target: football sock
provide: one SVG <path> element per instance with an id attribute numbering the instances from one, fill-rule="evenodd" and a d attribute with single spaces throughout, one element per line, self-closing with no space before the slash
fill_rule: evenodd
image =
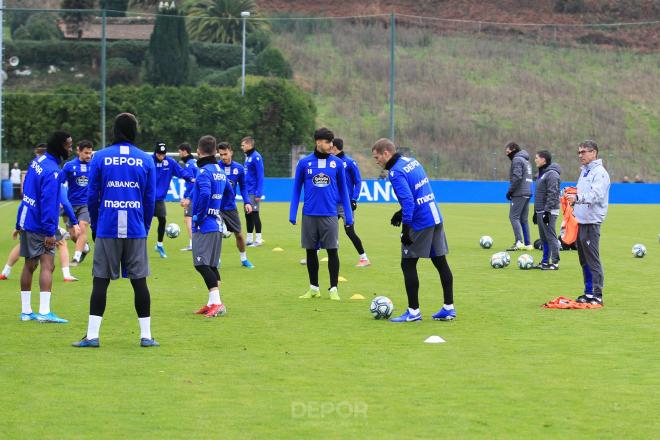
<path id="1" fill-rule="evenodd" d="M 102 320 L 102 316 L 89 315 L 88 326 L 86 337 L 88 339 L 94 339 L 99 337 L 99 332 Z"/>
<path id="2" fill-rule="evenodd" d="M 73 259 L 77 261 L 79 261 L 82 255 L 82 252 L 80 251 L 75 251 Z"/>
<path id="3" fill-rule="evenodd" d="M 432 261 L 439 273 L 443 290 L 444 302 L 446 304 L 453 304 L 453 275 L 451 271 L 447 262 L 446 256 L 442 256 L 438 257 L 433 257 Z"/>
<path id="4" fill-rule="evenodd" d="M 88 253 L 90 251 L 90 247 L 89 247 L 88 243 L 85 243 L 85 245 L 83 249 L 83 253 Z"/>
<path id="5" fill-rule="evenodd" d="M 163 247 L 163 243 L 162 241 L 158 241 L 157 244 L 158 247 Z"/>
<path id="6" fill-rule="evenodd" d="M 210 290 L 209 293 L 209 299 L 207 305 L 208 306 L 210 306 L 214 304 L 222 304 L 221 300 L 220 295 L 219 289 L 215 288 L 217 289 Z"/>
<path id="7" fill-rule="evenodd" d="M 190 239 L 189 242 L 189 247 L 192 248 L 192 239 Z"/>
<path id="8" fill-rule="evenodd" d="M 5 265 L 4 269 L 3 269 L 2 273 L 5 277 L 9 277 L 10 273 L 11 273 L 12 267 L 8 265 Z"/>
<path id="9" fill-rule="evenodd" d="M 22 313 L 28 314 L 32 313 L 31 302 L 31 291 L 21 291 L 21 293 Z"/>
<path id="10" fill-rule="evenodd" d="M 327 249 L 328 257 L 328 265 L 330 284 L 331 287 L 336 287 L 338 284 L 339 271 L 340 267 L 340 263 L 338 255 L 338 249 Z"/>
<path id="11" fill-rule="evenodd" d="M 317 292 L 319 291 L 319 286 L 315 285 L 311 285 L 310 283 L 310 289 Z"/>
<path id="12" fill-rule="evenodd" d="M 262 240 L 262 235 L 259 231 L 257 234 L 256 232 L 256 242 L 261 242 Z"/>
<path id="13" fill-rule="evenodd" d="M 443 307 L 446 310 L 453 310 L 454 308 L 453 304 L 444 304 Z"/>
<path id="14" fill-rule="evenodd" d="M 254 239 L 254 234 L 252 233 L 248 233 L 246 239 L 248 243 L 252 243 Z"/>
<path id="15" fill-rule="evenodd" d="M 150 294 L 147 285 L 146 278 L 142 278 L 138 279 L 131 279 L 131 283 L 133 287 L 135 296 L 134 303 L 138 318 L 148 318 L 150 315 Z"/>
<path id="16" fill-rule="evenodd" d="M 306 253 L 307 267 L 310 285 L 317 286 L 319 285 L 318 279 L 319 263 L 318 257 L 317 253 L 315 249 L 306 249 Z"/>
<path id="17" fill-rule="evenodd" d="M 414 315 L 418 315 L 420 312 L 419 308 L 414 309 L 409 307 L 408 310 L 410 314 Z"/>
<path id="18" fill-rule="evenodd" d="M 70 271 L 70 267 L 68 266 L 66 267 L 62 267 L 62 271 L 64 279 L 65 278 L 70 278 L 72 277 Z"/>
<path id="19" fill-rule="evenodd" d="M 418 259 L 416 258 L 402 258 L 401 262 L 401 266 L 403 273 L 409 308 L 414 309 L 418 309 L 419 307 L 418 295 L 419 285 L 419 281 L 416 267 Z"/>
<path id="20" fill-rule="evenodd" d="M 360 254 L 360 259 L 368 259 L 367 254 L 365 253 Z"/>
<path id="21" fill-rule="evenodd" d="M 39 313 L 43 315 L 50 313 L 50 304 L 51 292 L 40 292 L 40 302 Z"/>
<path id="22" fill-rule="evenodd" d="M 140 336 L 141 338 L 152 339 L 151 334 L 150 321 L 150 317 L 140 317 L 142 318 L 138 318 L 140 329 Z"/>
<path id="23" fill-rule="evenodd" d="M 247 252 L 240 252 L 240 260 L 242 261 L 246 261 L 247 259 Z"/>
<path id="24" fill-rule="evenodd" d="M 95 277 L 93 279 L 93 286 L 90 301 L 90 316 L 103 316 L 106 306 L 107 294 L 107 290 L 111 279 Z"/>

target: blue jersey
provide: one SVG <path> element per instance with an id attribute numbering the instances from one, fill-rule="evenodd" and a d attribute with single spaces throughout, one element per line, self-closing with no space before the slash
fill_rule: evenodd
<path id="1" fill-rule="evenodd" d="M 341 154 L 337 156 L 344 162 L 344 166 L 346 182 L 347 187 L 350 199 L 356 201 L 358 200 L 360 194 L 361 184 L 361 177 L 360 173 L 359 168 L 356 161 L 351 157 L 345 154 Z"/>
<path id="2" fill-rule="evenodd" d="M 170 183 L 173 175 L 184 179 L 189 182 L 193 179 L 191 172 L 182 168 L 176 161 L 171 158 L 166 156 L 162 162 L 158 161 L 155 154 L 152 155 L 154 165 L 155 164 L 157 172 L 156 201 L 164 201 L 170 188 Z"/>
<path id="3" fill-rule="evenodd" d="M 290 207 L 290 222 L 295 224 L 300 197 L 300 191 L 304 186 L 304 199 L 303 214 L 309 216 L 338 216 L 337 203 L 341 204 L 344 208 L 346 225 L 353 224 L 353 216 L 345 180 L 343 162 L 335 156 L 330 155 L 326 158 L 319 158 L 314 153 L 301 159 L 297 164 L 294 181 L 294 187 Z"/>
<path id="4" fill-rule="evenodd" d="M 246 153 L 244 169 L 245 167 L 245 180 L 248 194 L 254 195 L 257 197 L 261 197 L 263 193 L 264 169 L 263 158 L 260 153 L 253 149 L 250 152 Z"/>
<path id="5" fill-rule="evenodd" d="M 416 231 L 442 223 L 442 217 L 435 201 L 435 197 L 428 179 L 422 166 L 415 158 L 399 157 L 389 171 L 388 178 L 402 208 L 402 223 L 410 226 Z"/>
<path id="6" fill-rule="evenodd" d="M 147 238 L 155 208 L 156 169 L 153 161 L 149 155 L 128 142 L 109 146 L 95 153 L 90 165 L 88 197 L 88 206 L 92 228 L 100 238 Z"/>
<path id="7" fill-rule="evenodd" d="M 73 208 L 68 198 L 68 186 L 61 182 L 60 187 L 60 204 L 62 207 L 65 215 L 68 217 L 70 224 L 74 225 L 78 224 L 78 221 L 73 210 Z M 85 198 L 85 205 L 87 201 Z"/>
<path id="8" fill-rule="evenodd" d="M 233 195 L 227 181 L 226 176 L 222 168 L 216 163 L 207 163 L 199 168 L 197 177 L 192 192 L 193 232 L 209 233 L 222 231 L 223 220 L 220 214 L 222 201 L 224 197 L 232 197 Z"/>
<path id="9" fill-rule="evenodd" d="M 249 197 L 245 181 L 245 174 L 244 167 L 240 164 L 238 162 L 232 161 L 229 166 L 221 162 L 220 165 L 224 170 L 233 193 L 232 197 L 223 198 L 223 203 L 221 209 L 224 211 L 228 211 L 237 209 L 235 199 L 240 189 L 240 193 L 244 203 L 250 203 Z"/>
<path id="10" fill-rule="evenodd" d="M 18 209 L 16 225 L 16 230 L 23 230 L 51 237 L 55 235 L 58 226 L 59 216 L 61 173 L 59 166 L 60 160 L 48 153 L 31 160 L 24 182 L 23 191 L 23 197 Z"/>
<path id="11" fill-rule="evenodd" d="M 185 161 L 184 169 L 189 172 L 192 178 L 196 178 L 198 172 L 197 163 L 196 159 L 191 157 Z M 186 181 L 185 185 L 185 189 L 183 197 L 185 199 L 190 199 L 192 190 L 194 183 L 190 181 Z"/>
<path id="12" fill-rule="evenodd" d="M 68 187 L 68 199 L 73 206 L 85 205 L 87 202 L 87 193 L 89 177 L 89 163 L 82 162 L 78 157 L 64 164 L 62 171 L 62 178 Z"/>

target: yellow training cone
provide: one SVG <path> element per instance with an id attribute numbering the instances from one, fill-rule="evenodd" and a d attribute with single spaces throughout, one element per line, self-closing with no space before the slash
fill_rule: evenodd
<path id="1" fill-rule="evenodd" d="M 274 252 L 283 252 L 284 250 L 284 249 L 280 247 L 276 247 L 271 250 Z"/>
<path id="2" fill-rule="evenodd" d="M 347 279 L 341 276 L 339 276 L 338 279 L 338 281 L 343 282 L 347 282 Z"/>
<path id="3" fill-rule="evenodd" d="M 349 298 L 352 300 L 364 300 L 365 298 L 365 297 L 359 294 L 355 294 Z"/>

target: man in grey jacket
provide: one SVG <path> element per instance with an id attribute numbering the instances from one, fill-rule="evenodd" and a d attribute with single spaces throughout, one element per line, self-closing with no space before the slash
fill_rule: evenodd
<path id="1" fill-rule="evenodd" d="M 505 153 L 511 161 L 510 174 L 510 185 L 505 198 L 511 201 L 510 206 L 509 218 L 512 226 L 515 238 L 515 243 L 506 251 L 528 250 L 532 250 L 529 233 L 528 218 L 529 203 L 531 195 L 531 185 L 532 181 L 531 168 L 529 161 L 529 155 L 526 150 L 521 150 L 520 146 L 514 142 L 509 142 L 505 148 Z"/>
<path id="2" fill-rule="evenodd" d="M 592 140 L 587 140 L 578 145 L 578 155 L 582 166 L 580 176 L 577 183 L 577 194 L 567 194 L 567 200 L 574 205 L 574 214 L 578 224 L 578 235 L 577 244 L 579 259 L 582 269 L 585 288 L 584 293 L 576 299 L 577 302 L 595 304 L 603 304 L 602 291 L 604 283 L 604 275 L 599 253 L 600 227 L 607 214 L 610 183 L 610 178 L 602 163 L 602 159 L 598 159 L 598 145 Z"/>
<path id="3" fill-rule="evenodd" d="M 538 169 L 538 176 L 535 189 L 535 198 L 533 218 L 533 223 L 538 225 L 540 238 L 543 244 L 543 257 L 541 263 L 534 268 L 545 270 L 557 270 L 559 266 L 559 243 L 556 231 L 556 222 L 560 212 L 560 179 L 561 169 L 558 164 L 552 162 L 552 157 L 550 151 L 542 150 L 535 154 L 535 163 Z"/>

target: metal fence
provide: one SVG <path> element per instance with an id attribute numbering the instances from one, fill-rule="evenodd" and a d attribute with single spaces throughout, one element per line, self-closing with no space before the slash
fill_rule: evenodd
<path id="1" fill-rule="evenodd" d="M 660 86 L 660 23 L 655 16 L 645 22 L 591 25 L 493 23 L 391 14 L 348 17 L 302 17 L 283 14 L 265 17 L 255 16 L 225 19 L 201 15 L 181 17 L 194 39 L 220 38 L 221 32 L 228 32 L 237 51 L 220 60 L 211 60 L 211 51 L 197 51 L 193 84 L 227 85 L 241 87 L 241 25 L 248 24 L 246 61 L 248 78 L 256 72 L 258 55 L 267 44 L 281 51 L 293 70 L 292 80 L 313 97 L 317 112 L 317 126 L 327 126 L 345 140 L 346 151 L 358 160 L 366 177 L 377 177 L 380 171 L 371 158 L 370 146 L 380 137 L 389 137 L 420 159 L 432 178 L 497 180 L 507 177 L 509 161 L 502 152 L 507 141 L 516 141 L 532 153 L 541 149 L 549 149 L 571 178 L 577 168 L 576 143 L 588 138 L 596 139 L 614 180 L 638 176 L 647 181 L 660 181 Z M 4 9 L 4 98 L 11 94 L 16 107 L 4 109 L 2 117 L 4 131 L 31 110 L 20 107 L 20 96 L 58 96 L 76 106 L 80 97 L 65 87 L 80 84 L 99 99 L 85 111 L 98 115 L 94 125 L 98 145 L 105 142 L 108 118 L 104 113 L 106 91 L 115 84 L 144 83 L 144 47 L 152 32 L 157 13 L 129 11 L 124 18 L 109 18 L 107 11 Z M 25 132 L 23 145 L 3 145 L 2 161 L 16 161 L 34 146 L 35 133 Z M 278 161 L 277 168 L 294 163 L 298 151 L 291 142 L 291 153 L 270 153 L 268 144 L 260 146 L 267 161 Z M 41 52 L 47 38 L 70 45 L 67 57 Z M 67 18 L 77 14 L 83 18 L 79 27 L 67 25 Z M 313 143 L 310 132 L 302 150 L 312 151 Z M 72 133 L 83 129 L 70 120 Z M 39 120 L 53 115 L 30 115 Z M 172 139 L 174 143 L 192 139 Z"/>

